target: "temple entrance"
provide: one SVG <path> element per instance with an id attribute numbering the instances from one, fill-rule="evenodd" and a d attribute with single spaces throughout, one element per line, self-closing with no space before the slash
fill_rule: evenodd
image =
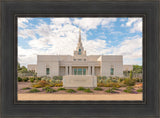
<path id="1" fill-rule="evenodd" d="M 86 75 L 86 68 L 75 68 L 73 69 L 74 71 L 74 75 Z"/>

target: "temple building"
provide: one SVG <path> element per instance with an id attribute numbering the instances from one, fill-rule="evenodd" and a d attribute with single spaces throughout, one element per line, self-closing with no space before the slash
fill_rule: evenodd
<path id="1" fill-rule="evenodd" d="M 28 70 L 35 69 L 36 73 L 37 71 L 37 76 L 47 76 L 51 77 L 56 76 L 77 75 L 81 75 L 104 76 L 119 76 L 119 77 L 123 76 L 123 56 L 121 55 L 87 55 L 87 53 L 84 48 L 81 41 L 81 31 L 79 31 L 79 37 L 77 46 L 73 56 L 71 55 L 37 55 L 37 65 L 28 65 Z"/>

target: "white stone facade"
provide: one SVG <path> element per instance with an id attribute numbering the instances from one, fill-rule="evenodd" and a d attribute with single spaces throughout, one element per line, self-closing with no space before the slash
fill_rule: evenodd
<path id="1" fill-rule="evenodd" d="M 37 69 L 36 67 L 37 76 L 51 76 L 49 77 L 57 76 L 76 75 L 83 75 L 102 76 L 119 76 L 119 77 L 123 76 L 123 56 L 121 55 L 87 55 L 87 54 L 82 45 L 81 38 L 81 34 L 79 34 L 79 39 L 76 50 L 75 49 L 74 54 L 73 56 L 69 55 L 38 55 L 37 58 Z"/>

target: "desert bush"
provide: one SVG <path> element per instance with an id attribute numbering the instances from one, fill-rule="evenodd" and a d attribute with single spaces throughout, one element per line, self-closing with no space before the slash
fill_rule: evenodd
<path id="1" fill-rule="evenodd" d="M 26 88 L 22 88 L 22 90 L 32 89 L 29 87 L 24 87 Z"/>
<path id="2" fill-rule="evenodd" d="M 56 92 L 56 90 L 49 87 L 46 87 L 42 90 L 44 90 L 48 93 Z"/>
<path id="3" fill-rule="evenodd" d="M 130 71 L 130 79 L 134 78 L 133 77 L 133 71 Z"/>
<path id="4" fill-rule="evenodd" d="M 45 76 L 44 76 L 40 79 L 47 82 L 50 82 L 48 81 L 52 78 Z"/>
<path id="5" fill-rule="evenodd" d="M 53 76 L 53 79 L 56 80 L 62 80 L 64 78 L 61 76 Z"/>
<path id="6" fill-rule="evenodd" d="M 88 88 L 89 89 L 85 89 L 84 92 L 90 93 L 94 92 L 92 91 Z"/>
<path id="7" fill-rule="evenodd" d="M 26 82 L 30 79 L 28 77 L 24 77 L 22 80 L 25 82 Z"/>
<path id="8" fill-rule="evenodd" d="M 105 76 L 100 77 L 103 79 L 107 79 L 107 77 Z"/>
<path id="9" fill-rule="evenodd" d="M 47 89 L 46 92 L 49 93 L 56 92 L 56 90 L 51 88 L 49 89 Z"/>
<path id="10" fill-rule="evenodd" d="M 22 82 L 22 78 L 21 77 L 17 77 L 18 81 L 18 82 Z"/>
<path id="11" fill-rule="evenodd" d="M 143 91 L 142 87 L 141 89 L 138 89 L 137 92 L 143 92 Z"/>
<path id="12" fill-rule="evenodd" d="M 111 93 L 115 93 L 115 91 L 111 88 L 110 88 L 104 92 Z"/>
<path id="13" fill-rule="evenodd" d="M 128 87 L 123 91 L 127 93 L 132 93 L 133 91 L 133 87 L 130 86 Z"/>
<path id="14" fill-rule="evenodd" d="M 36 77 L 35 80 L 40 81 L 41 79 L 41 77 Z"/>
<path id="15" fill-rule="evenodd" d="M 71 93 L 75 93 L 76 91 L 72 89 L 69 89 L 65 92 Z"/>
<path id="16" fill-rule="evenodd" d="M 67 90 L 64 88 L 58 88 L 58 90 Z"/>
<path id="17" fill-rule="evenodd" d="M 33 87 L 38 88 L 44 87 L 48 86 L 49 87 L 53 85 L 51 85 L 47 82 L 43 80 L 42 80 L 37 83 L 32 85 Z"/>
<path id="18" fill-rule="evenodd" d="M 52 88 L 48 86 L 41 89 L 44 90 L 47 92 L 52 93 L 50 92 L 55 92 L 57 90 L 52 89 Z"/>
<path id="19" fill-rule="evenodd" d="M 94 90 L 101 91 L 104 89 L 97 87 L 95 88 L 94 89 Z"/>
<path id="20" fill-rule="evenodd" d="M 132 79 L 124 79 L 124 84 L 126 84 L 128 86 L 134 86 L 135 85 L 135 81 Z"/>
<path id="21" fill-rule="evenodd" d="M 113 86 L 112 90 L 120 90 L 118 88 L 114 87 Z"/>
<path id="22" fill-rule="evenodd" d="M 50 89 L 50 87 L 48 86 L 41 89 L 44 90 Z"/>
<path id="23" fill-rule="evenodd" d="M 30 82 L 32 82 L 33 83 L 35 79 L 36 78 L 29 78 Z"/>
<path id="24" fill-rule="evenodd" d="M 36 89 L 35 87 L 33 90 L 32 88 L 29 92 L 33 93 L 40 92 L 40 90 Z"/>
<path id="25" fill-rule="evenodd" d="M 119 83 L 123 82 L 124 78 L 119 78 L 118 80 L 118 84 Z"/>
<path id="26" fill-rule="evenodd" d="M 78 91 L 82 91 L 86 89 L 83 87 L 78 87 L 77 89 Z"/>
<path id="27" fill-rule="evenodd" d="M 52 85 L 55 87 L 62 87 L 63 85 L 62 81 L 61 83 L 55 84 Z"/>
<path id="28" fill-rule="evenodd" d="M 49 85 L 49 83 L 43 80 L 42 80 L 38 82 L 38 84 L 44 87 L 48 85 Z"/>
<path id="29" fill-rule="evenodd" d="M 35 88 L 39 88 L 44 87 L 38 84 L 34 84 L 34 85 L 31 86 Z"/>

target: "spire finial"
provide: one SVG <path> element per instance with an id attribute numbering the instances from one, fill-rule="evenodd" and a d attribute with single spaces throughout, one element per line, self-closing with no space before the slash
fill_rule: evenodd
<path id="1" fill-rule="evenodd" d="M 79 27 L 79 42 L 81 42 L 81 29 Z"/>

